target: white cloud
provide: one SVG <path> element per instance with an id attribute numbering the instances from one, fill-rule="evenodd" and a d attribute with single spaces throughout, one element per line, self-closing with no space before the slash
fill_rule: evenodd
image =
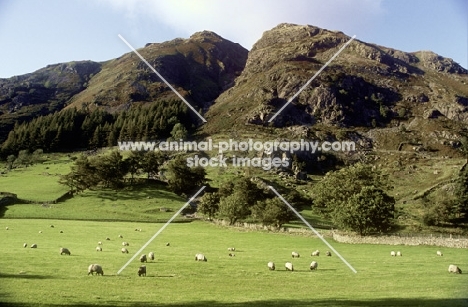
<path id="1" fill-rule="evenodd" d="M 270 29 L 280 23 L 287 22 L 301 24 L 309 24 L 333 30 L 340 30 L 349 35 L 357 34 L 356 32 L 363 31 L 373 23 L 383 12 L 381 5 L 381 0 L 330 0 L 326 1 L 318 0 L 239 0 L 235 1 L 219 0 L 183 0 L 171 1 L 161 0 L 157 1 L 149 0 L 102 0 L 103 3 L 123 12 L 130 19 L 137 20 L 143 18 L 149 18 L 187 37 L 197 31 L 208 30 L 214 31 L 225 38 L 238 43 L 249 49 L 261 36 L 263 32 Z"/>

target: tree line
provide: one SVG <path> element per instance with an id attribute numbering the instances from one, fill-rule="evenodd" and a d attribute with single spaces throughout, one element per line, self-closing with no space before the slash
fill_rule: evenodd
<path id="1" fill-rule="evenodd" d="M 19 124 L 15 123 L 14 129 L 10 131 L 7 138 L 0 148 L 0 158 L 4 159 L 10 155 L 17 155 L 20 150 L 27 150 L 31 153 L 40 148 L 45 152 L 53 152 L 71 150 L 83 148 L 92 149 L 117 145 L 117 141 L 144 141 L 164 139 L 169 137 L 176 124 L 182 125 L 185 130 L 191 130 L 193 126 L 193 118 L 189 112 L 187 107 L 181 100 L 162 100 L 147 106 L 138 105 L 127 110 L 112 114 L 101 109 L 96 109 L 92 111 L 69 109 L 36 118 L 30 121 Z"/>

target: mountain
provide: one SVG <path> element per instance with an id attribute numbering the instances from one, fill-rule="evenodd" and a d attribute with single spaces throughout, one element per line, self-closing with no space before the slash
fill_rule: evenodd
<path id="1" fill-rule="evenodd" d="M 130 108 L 134 104 L 144 104 L 167 98 L 178 98 L 132 51 L 118 58 L 101 63 L 91 62 L 75 62 L 51 65 L 30 74 L 0 80 L 0 142 L 4 140 L 16 121 L 26 121 L 40 115 L 45 115 L 66 108 L 72 108 L 90 110 L 100 108 L 112 113 Z M 204 31 L 193 34 L 189 39 L 176 39 L 162 43 L 150 43 L 137 51 L 197 109 L 207 109 L 218 96 L 232 85 L 234 80 L 243 70 L 249 51 L 238 44 L 225 39 L 210 31 Z"/>
<path id="2" fill-rule="evenodd" d="M 333 140 L 348 138 L 356 141 L 362 149 L 400 150 L 406 146 L 437 152 L 441 155 L 452 155 L 457 153 L 463 137 L 467 135 L 466 126 L 468 119 L 468 71 L 453 61 L 429 51 L 405 52 L 360 41 L 356 38 L 300 94 L 297 98 L 269 124 L 268 120 L 351 38 L 342 32 L 323 29 L 308 25 L 281 24 L 264 33 L 250 51 L 209 31 L 197 32 L 187 39 L 176 39 L 162 43 L 149 43 L 139 51 L 208 121 L 199 127 L 200 135 L 261 133 L 267 135 L 273 131 L 275 137 L 303 137 Z M 178 98 L 132 51 L 118 58 L 101 63 L 89 62 L 75 62 L 52 65 L 30 74 L 0 80 L 0 121 L 3 126 L 0 141 L 5 139 L 15 120 L 25 120 L 65 108 L 89 111 L 100 109 L 113 113 L 139 106 L 151 105 L 167 98 Z"/>
<path id="3" fill-rule="evenodd" d="M 409 118 L 414 116 L 429 117 L 438 113 L 446 118 L 461 122 L 468 121 L 468 85 L 468 71 L 453 61 L 428 51 L 408 53 L 363 42 L 356 39 L 297 97 L 293 103 L 274 120 L 274 126 L 281 127 L 296 125 L 305 125 L 309 126 L 319 123 L 330 125 L 348 127 L 371 127 L 376 124 L 384 126 L 390 124 L 393 119 Z M 314 75 L 350 37 L 340 32 L 324 30 L 316 27 L 290 24 L 282 24 L 264 33 L 262 37 L 253 47 L 249 54 L 245 69 L 236 81 L 235 86 L 222 94 L 207 114 L 207 118 L 215 118 L 224 114 L 225 118 L 221 124 L 225 126 L 252 124 L 265 125 L 270 117 Z M 215 130 L 221 129 L 215 120 L 209 122 Z"/>

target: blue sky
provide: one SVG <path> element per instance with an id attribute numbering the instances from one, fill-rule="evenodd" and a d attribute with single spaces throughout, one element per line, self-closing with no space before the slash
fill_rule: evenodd
<path id="1" fill-rule="evenodd" d="M 443 56 L 453 59 L 464 67 L 468 68 L 468 1 L 464 0 L 240 0 L 233 1 L 221 0 L 72 0 L 66 1 L 54 0 L 0 0 L 0 79 L 32 72 L 49 64 L 80 60 L 102 61 L 111 59 L 131 51 L 118 37 L 119 33 L 137 49 L 149 42 L 161 42 L 178 37 L 187 38 L 196 31 L 210 30 L 249 49 L 261 36 L 263 32 L 283 22 L 313 25 L 332 30 L 340 30 L 350 36 L 357 35 L 357 39 L 405 51 L 431 50 Z"/>

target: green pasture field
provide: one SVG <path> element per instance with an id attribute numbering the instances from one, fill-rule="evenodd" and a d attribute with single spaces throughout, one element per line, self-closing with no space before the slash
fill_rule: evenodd
<path id="1" fill-rule="evenodd" d="M 327 257 L 323 255 L 327 248 L 320 239 L 310 236 L 254 231 L 218 226 L 208 222 L 172 223 L 141 252 L 155 251 L 156 259 L 147 263 L 147 277 L 139 277 L 136 272 L 140 264 L 137 257 L 118 276 L 117 273 L 138 250 L 161 228 L 164 224 L 137 222 L 110 222 L 40 219 L 15 219 L 1 218 L 0 223 L 0 241 L 3 245 L 0 260 L 0 301 L 10 306 L 93 306 L 320 306 L 466 306 L 468 302 L 468 274 L 450 274 L 447 270 L 449 264 L 458 264 L 463 270 L 468 270 L 468 250 L 443 248 L 444 257 L 436 257 L 437 247 L 423 246 L 351 245 L 329 241 L 358 272 L 354 274 L 337 256 Z M 87 266 L 93 263 L 102 264 L 105 276 L 87 276 Z M 204 253 L 209 261 L 199 262 L 194 260 L 195 253 Z M 295 272 L 286 271 L 283 264 L 290 260 L 295 266 Z M 122 241 L 129 242 L 129 254 L 121 254 Z M 318 271 L 309 271 L 309 265 L 312 260 L 318 261 Z M 60 247 L 70 248 L 71 256 L 58 254 Z M 277 271 L 268 271 L 267 261 L 275 261 Z M 403 257 L 390 257 L 390 250 L 401 250 Z M 234 258 L 229 256 L 227 248 L 233 245 L 236 249 Z M 311 257 L 310 253 L 318 248 L 323 253 L 318 257 Z M 298 251 L 302 257 L 291 259 L 291 251 Z M 103 241 L 102 252 L 95 251 L 98 241 Z M 38 249 L 29 248 L 32 243 L 37 243 Z M 23 249 L 23 243 L 29 246 Z"/>

